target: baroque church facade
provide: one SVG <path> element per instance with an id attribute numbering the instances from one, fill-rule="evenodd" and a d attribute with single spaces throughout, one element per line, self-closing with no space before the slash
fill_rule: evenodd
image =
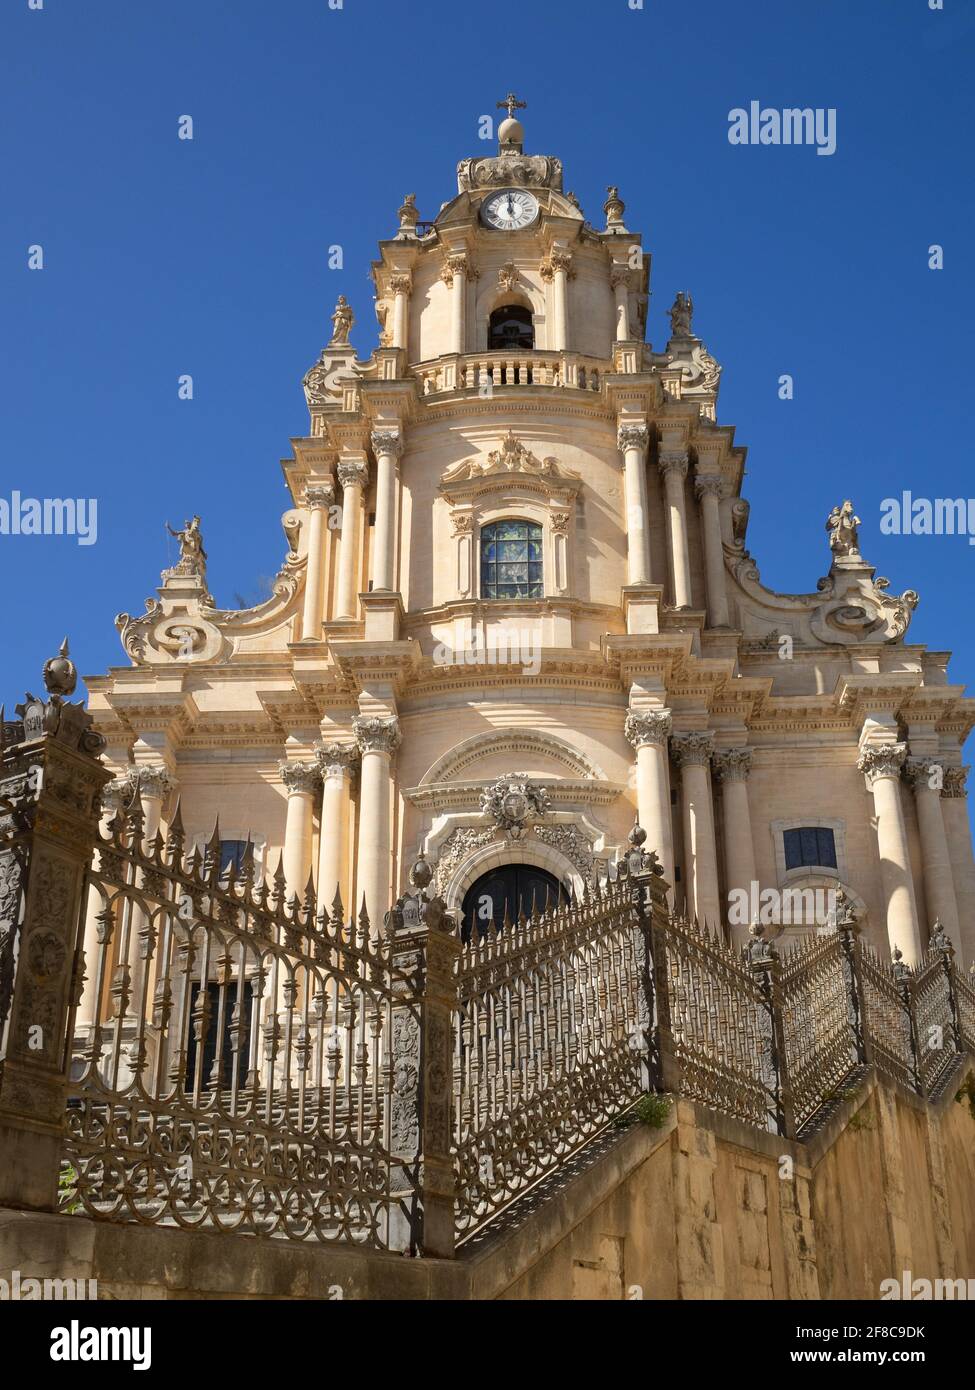
<path id="1" fill-rule="evenodd" d="M 527 154 L 513 96 L 494 153 L 460 162 L 455 195 L 426 223 L 408 195 L 372 269 L 380 334 L 373 354 L 362 362 L 348 342 L 354 307 L 339 299 L 330 341 L 303 381 L 311 423 L 282 465 L 292 504 L 282 519 L 288 549 L 267 602 L 246 610 L 219 609 L 210 593 L 199 517 L 179 529 L 180 557 L 141 616 L 116 619 L 127 662 L 88 682 L 91 708 L 115 774 L 105 811 L 140 791 L 150 842 L 179 809 L 189 841 L 208 842 L 215 820 L 227 865 L 251 851 L 266 873 L 281 861 L 289 892 L 331 910 L 334 898 L 379 925 L 421 851 L 450 910 L 470 928 L 478 917 L 514 915 L 544 895 L 582 894 L 610 870 L 637 817 L 662 862 L 675 906 L 741 943 L 767 889 L 805 904 L 842 889 L 873 945 L 915 964 L 939 921 L 967 966 L 975 957 L 975 877 L 961 748 L 975 721 L 975 703 L 948 679 L 948 657 L 909 638 L 917 594 L 894 595 L 860 553 L 859 522 L 848 502 L 830 512 L 819 586 L 797 595 L 769 591 L 748 548 L 748 503 L 741 495 L 745 450 L 717 415 L 721 368 L 695 333 L 690 297 L 676 295 L 667 346 L 656 351 L 645 339 L 651 261 L 612 187 L 600 229 L 588 222 L 555 157 Z M 813 909 L 779 925 L 786 937 L 822 921 Z"/>

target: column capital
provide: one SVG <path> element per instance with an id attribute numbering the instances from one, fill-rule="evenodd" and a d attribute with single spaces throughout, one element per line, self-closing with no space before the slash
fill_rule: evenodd
<path id="1" fill-rule="evenodd" d="M 966 766 L 959 767 L 944 767 L 944 785 L 941 792 L 942 797 L 950 799 L 967 797 L 966 780 L 970 769 Z"/>
<path id="2" fill-rule="evenodd" d="M 720 499 L 723 488 L 723 480 L 721 475 L 696 473 L 694 481 L 695 493 L 699 501 L 706 496 L 713 496 Z"/>
<path id="3" fill-rule="evenodd" d="M 746 782 L 750 774 L 752 759 L 752 749 L 745 747 L 715 750 L 712 760 L 713 769 L 722 783 L 739 782 Z"/>
<path id="4" fill-rule="evenodd" d="M 562 250 L 553 250 L 541 263 L 539 268 L 541 277 L 546 283 L 551 283 L 557 272 L 566 273 L 571 270 L 572 262 L 572 256 L 570 252 Z"/>
<path id="5" fill-rule="evenodd" d="M 649 443 L 649 431 L 647 425 L 641 421 L 631 423 L 620 423 L 618 427 L 617 442 L 618 449 L 622 452 L 633 449 L 645 452 Z"/>
<path id="6" fill-rule="evenodd" d="M 353 721 L 353 730 L 359 750 L 363 753 L 376 752 L 391 754 L 397 749 L 401 741 L 401 734 L 399 722 L 395 717 L 385 718 L 370 716 L 356 716 Z"/>
<path id="7" fill-rule="evenodd" d="M 366 487 L 369 479 L 369 471 L 367 461 L 356 459 L 340 461 L 337 466 L 337 472 L 339 481 L 344 489 L 351 487 Z"/>
<path id="8" fill-rule="evenodd" d="M 916 791 L 930 790 L 939 794 L 942 788 L 945 771 L 940 759 L 931 757 L 910 756 L 905 759 L 903 772 L 905 779 Z M 935 768 L 939 771 L 932 783 L 932 772 Z"/>
<path id="9" fill-rule="evenodd" d="M 334 775 L 350 775 L 361 756 L 359 747 L 353 743 L 328 742 L 316 746 L 316 757 L 319 769 L 323 778 Z"/>
<path id="10" fill-rule="evenodd" d="M 395 294 L 410 294 L 412 290 L 412 276 L 407 273 L 398 273 L 391 276 L 387 282 L 390 291 Z"/>
<path id="11" fill-rule="evenodd" d="M 857 762 L 857 768 L 865 775 L 868 785 L 872 788 L 876 781 L 884 777 L 898 778 L 906 757 L 907 747 L 905 743 L 890 743 L 886 744 L 870 745 L 863 748 Z"/>
<path id="12" fill-rule="evenodd" d="M 371 446 L 377 457 L 383 455 L 400 458 L 404 447 L 402 435 L 398 429 L 390 429 L 386 428 L 373 430 L 370 437 Z"/>
<path id="13" fill-rule="evenodd" d="M 103 814 L 125 808 L 133 800 L 138 782 L 138 774 L 134 768 L 125 773 L 117 776 L 103 786 L 100 795 L 101 805 Z"/>
<path id="14" fill-rule="evenodd" d="M 624 735 L 628 742 L 637 750 L 647 745 L 665 745 L 672 731 L 672 717 L 670 709 L 648 710 L 631 710 L 625 718 Z"/>
<path id="15" fill-rule="evenodd" d="M 440 278 L 448 287 L 453 285 L 454 275 L 467 276 L 471 269 L 470 259 L 466 253 L 450 253 L 444 257 Z"/>
<path id="16" fill-rule="evenodd" d="M 326 509 L 334 505 L 335 499 L 335 487 L 333 482 L 322 482 L 306 485 L 304 492 L 304 504 L 310 509 Z"/>
<path id="17" fill-rule="evenodd" d="M 140 796 L 154 797 L 163 800 L 176 788 L 176 781 L 164 766 L 141 766 L 136 769 L 133 781 L 133 791 L 137 783 Z"/>
<path id="18" fill-rule="evenodd" d="M 288 792 L 289 796 L 301 793 L 315 794 L 321 783 L 321 774 L 317 762 L 284 761 L 279 766 L 279 775 Z"/>
<path id="19" fill-rule="evenodd" d="M 707 730 L 672 735 L 671 741 L 671 754 L 678 767 L 682 769 L 688 766 L 708 766 L 713 752 L 713 734 Z"/>
<path id="20" fill-rule="evenodd" d="M 688 467 L 688 453 L 684 450 L 661 449 L 658 458 L 658 466 L 661 473 L 665 478 L 674 474 L 682 480 L 687 477 Z"/>
<path id="21" fill-rule="evenodd" d="M 610 283 L 612 288 L 624 287 L 629 288 L 631 284 L 631 272 L 626 266 L 614 265 L 611 270 L 610 275 Z"/>

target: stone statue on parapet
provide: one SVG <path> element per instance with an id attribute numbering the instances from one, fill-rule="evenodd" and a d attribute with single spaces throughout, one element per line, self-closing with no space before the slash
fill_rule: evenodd
<path id="1" fill-rule="evenodd" d="M 834 507 L 827 518 L 826 528 L 829 533 L 829 545 L 835 556 L 859 556 L 858 528 L 862 524 L 860 518 L 855 515 L 851 500 L 845 500 L 841 506 Z"/>
<path id="2" fill-rule="evenodd" d="M 205 578 L 207 556 L 203 548 L 199 516 L 195 516 L 191 519 L 184 522 L 183 529 L 174 529 L 166 522 L 167 533 L 180 541 L 180 558 L 176 570 L 182 574 L 195 574 Z"/>
<path id="3" fill-rule="evenodd" d="M 689 295 L 679 291 L 671 308 L 668 312 L 671 324 L 672 336 L 677 337 L 692 337 L 693 300 Z"/>
<path id="4" fill-rule="evenodd" d="M 333 326 L 332 336 L 329 342 L 329 347 L 341 346 L 348 344 L 350 331 L 354 323 L 354 314 L 344 296 L 340 295 L 331 319 Z"/>

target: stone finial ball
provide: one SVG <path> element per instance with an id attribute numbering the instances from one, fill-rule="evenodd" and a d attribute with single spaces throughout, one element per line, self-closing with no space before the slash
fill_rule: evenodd
<path id="1" fill-rule="evenodd" d="M 422 891 L 428 886 L 432 878 L 432 869 L 421 852 L 411 871 L 411 881 L 416 888 Z"/>
<path id="2" fill-rule="evenodd" d="M 503 120 L 498 128 L 498 138 L 500 143 L 524 143 L 524 129 L 521 122 L 515 118 L 509 116 Z"/>
<path id="3" fill-rule="evenodd" d="M 57 656 L 49 659 L 45 664 L 43 671 L 43 680 L 48 693 L 54 695 L 69 696 L 74 692 L 77 682 L 77 670 L 68 653 L 68 642 L 65 638 Z"/>

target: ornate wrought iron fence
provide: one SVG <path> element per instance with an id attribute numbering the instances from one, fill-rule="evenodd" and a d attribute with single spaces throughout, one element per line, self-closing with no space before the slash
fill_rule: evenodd
<path id="1" fill-rule="evenodd" d="M 910 1015 L 890 964 L 884 961 L 868 943 L 858 941 L 858 957 L 863 990 L 864 1031 L 869 1039 L 871 1059 L 879 1072 L 896 1082 L 913 1088 L 916 1084 Z"/>
<path id="2" fill-rule="evenodd" d="M 97 957 L 86 964 L 95 999 L 103 1002 L 81 1044 L 69 1090 L 64 1156 L 74 1171 L 71 1198 L 95 1217 L 386 1246 L 389 1239 L 392 1068 L 388 1053 L 396 986 L 388 935 L 371 941 L 368 920 L 347 924 L 337 902 L 332 914 L 317 912 L 313 895 L 287 902 L 282 873 L 256 884 L 250 846 L 240 867 L 221 872 L 217 830 L 205 850 L 186 853 L 178 808 L 167 838 L 145 847 L 139 797 L 98 836 L 98 869 L 89 872 L 89 911 L 97 921 Z"/>
<path id="3" fill-rule="evenodd" d="M 662 876 L 638 826 L 615 878 L 579 903 L 533 915 L 463 944 L 440 899 L 427 896 L 432 871 L 421 858 L 381 931 L 318 908 L 312 890 L 287 902 L 282 873 L 256 883 L 252 855 L 221 872 L 217 831 L 204 850 L 187 853 L 178 810 L 164 840 L 146 844 L 139 800 L 99 829 L 100 795 L 109 778 L 83 706 L 66 703 L 75 679 L 65 650 L 45 674 L 50 700 L 28 699 L 12 745 L 0 748 L 0 1205 L 54 1209 L 58 1174 L 68 1164 L 68 1202 L 93 1218 L 453 1254 L 456 1237 L 469 1238 L 652 1090 L 682 1093 L 757 1127 L 802 1139 L 870 1061 L 889 1080 L 930 1097 L 950 1082 L 960 1052 L 975 1048 L 975 976 L 962 978 L 945 933 L 937 927 L 920 967 L 889 966 L 861 939 L 852 913 L 780 958 L 759 927 L 741 957 L 713 935 L 668 914 Z M 78 1014 L 86 973 L 92 1010 Z"/>
<path id="4" fill-rule="evenodd" d="M 825 1098 L 839 1090 L 859 1061 L 855 1012 L 851 1004 L 855 996 L 850 971 L 850 963 L 840 932 L 834 931 L 822 936 L 812 936 L 795 944 L 783 961 L 779 977 L 784 1039 L 784 1067 L 789 1079 L 794 1127 L 799 1133 L 822 1106 Z"/>
<path id="5" fill-rule="evenodd" d="M 777 1108 L 773 1061 L 774 1039 L 766 1000 L 760 980 L 740 956 L 710 932 L 677 917 L 656 926 L 664 946 L 665 971 L 655 975 L 656 988 L 667 990 L 671 1033 L 682 1094 L 766 1129 Z"/>
<path id="6" fill-rule="evenodd" d="M 639 917 L 628 882 L 622 878 L 580 901 L 471 934 L 457 962 L 458 1006 L 454 1061 L 455 1136 L 458 1232 L 472 1234 L 521 1193 L 562 1163 L 649 1089 L 646 996 L 644 986 L 645 957 Z"/>
<path id="7" fill-rule="evenodd" d="M 945 940 L 926 955 L 910 983 L 909 1005 L 913 1020 L 917 1088 L 925 1095 L 935 1094 L 946 1076 L 954 1070 L 961 1045 L 960 1026 L 953 979 L 952 957 Z"/>

